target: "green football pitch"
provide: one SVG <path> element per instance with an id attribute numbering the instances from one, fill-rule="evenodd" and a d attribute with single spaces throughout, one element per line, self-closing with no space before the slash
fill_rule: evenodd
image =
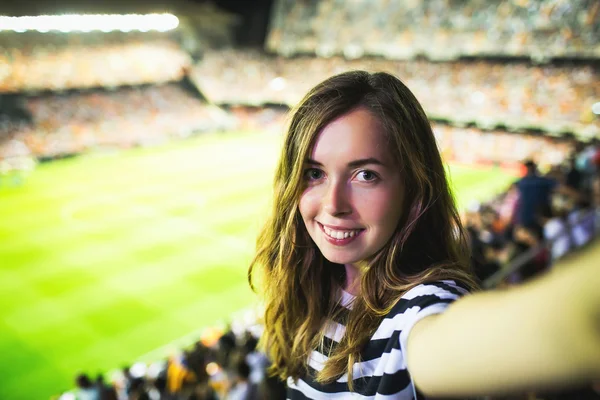
<path id="1" fill-rule="evenodd" d="M 99 153 L 42 164 L 18 187 L 6 181 L 0 182 L 0 400 L 44 399 L 72 387 L 75 374 L 82 371 L 93 374 L 117 368 L 143 358 L 166 356 L 168 343 L 177 343 L 204 327 L 219 324 L 237 311 L 255 305 L 256 297 L 247 286 L 246 271 L 253 252 L 256 234 L 267 213 L 273 170 L 281 145 L 279 136 L 253 133 L 231 133 L 203 136 L 165 146 L 111 153 Z M 451 179 L 462 207 L 473 199 L 483 199 L 504 188 L 515 178 L 498 169 L 481 169 L 451 166 Z"/>

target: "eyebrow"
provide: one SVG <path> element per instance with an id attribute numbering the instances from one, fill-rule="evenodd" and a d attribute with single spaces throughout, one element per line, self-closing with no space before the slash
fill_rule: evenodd
<path id="1" fill-rule="evenodd" d="M 350 168 L 354 168 L 370 164 L 380 165 L 385 167 L 386 165 L 382 162 L 376 158 L 370 157 L 371 158 L 360 159 L 349 162 L 348 165 Z M 307 164 L 315 165 L 319 166 L 323 166 L 323 164 L 317 161 L 310 158 L 309 157 L 306 161 Z"/>

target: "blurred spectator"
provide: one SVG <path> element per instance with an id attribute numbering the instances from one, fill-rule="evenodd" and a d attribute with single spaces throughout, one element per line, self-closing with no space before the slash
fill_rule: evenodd
<path id="1" fill-rule="evenodd" d="M 542 226 L 543 226 L 543 239 L 548 242 L 550 247 L 550 254 L 552 261 L 555 261 L 562 257 L 570 251 L 572 246 L 571 233 L 568 223 L 562 211 L 554 211 L 554 207 L 553 204 L 546 208 L 542 208 L 542 212 L 540 213 Z"/>
<path id="2" fill-rule="evenodd" d="M 597 177 L 600 172 L 600 166 L 599 162 L 600 158 L 600 143 L 599 138 L 595 138 L 585 146 L 578 154 L 575 161 L 576 167 L 582 174 L 582 181 L 581 185 L 584 192 L 591 193 L 594 179 Z"/>
<path id="3" fill-rule="evenodd" d="M 573 244 L 577 247 L 583 246 L 590 242 L 594 235 L 594 223 L 595 225 L 594 217 L 589 215 L 588 211 L 588 203 L 585 201 L 580 201 L 573 206 L 570 211 L 567 218 L 569 225 L 571 228 L 571 235 L 573 240 Z"/>
<path id="4" fill-rule="evenodd" d="M 537 225 L 532 225 L 528 227 L 517 225 L 513 233 L 514 241 L 514 249 L 513 260 L 518 256 L 528 252 L 531 256 L 522 265 L 518 272 L 519 278 L 518 282 L 525 282 L 542 273 L 548 268 L 550 262 L 548 250 L 542 245 L 543 241 L 543 230 Z"/>
<path id="5" fill-rule="evenodd" d="M 537 169 L 537 165 L 532 161 L 525 162 L 526 171 L 526 175 L 515 183 L 519 194 L 519 204 L 517 214 L 516 223 L 527 228 L 535 228 L 539 226 L 537 219 L 540 210 L 550 208 L 551 194 L 558 184 L 556 180 L 546 177 L 540 175 Z"/>
<path id="6" fill-rule="evenodd" d="M 147 390 L 146 389 L 146 381 L 142 378 L 135 378 L 131 380 L 131 384 L 128 391 L 128 400 L 151 400 Z"/>
<path id="7" fill-rule="evenodd" d="M 249 381 L 253 384 L 259 385 L 265 378 L 265 372 L 270 363 L 265 354 L 257 350 L 258 340 L 250 332 L 246 332 L 244 338 L 244 342 L 242 350 L 245 355 L 245 359 L 250 368 L 250 372 Z"/>
<path id="8" fill-rule="evenodd" d="M 509 229 L 515 225 L 515 220 L 517 216 L 516 212 L 518 208 L 519 195 L 519 191 L 515 182 L 508 189 L 505 194 L 504 198 L 503 198 L 499 207 L 499 219 L 502 224 L 505 231 Z"/>
<path id="9" fill-rule="evenodd" d="M 105 383 L 104 378 L 102 374 L 98 374 L 96 381 L 96 385 L 99 395 L 99 400 L 118 400 L 117 392 L 114 386 Z"/>
<path id="10" fill-rule="evenodd" d="M 480 282 L 484 281 L 495 273 L 500 269 L 500 265 L 495 258 L 494 247 L 490 244 L 485 242 L 481 236 L 486 236 L 481 216 L 478 210 L 472 210 L 467 213 L 465 226 L 469 237 L 473 269 Z M 491 233 L 487 232 L 488 236 Z"/>
<path id="11" fill-rule="evenodd" d="M 577 168 L 576 164 L 576 160 L 574 157 L 570 157 L 568 161 L 568 169 L 566 174 L 565 185 L 575 190 L 581 190 L 582 188 L 583 175 Z"/>
<path id="12" fill-rule="evenodd" d="M 230 366 L 231 357 L 233 353 L 236 348 L 236 337 L 234 333 L 231 329 L 227 329 L 218 340 L 216 360 L 218 364 L 226 368 Z"/>
<path id="13" fill-rule="evenodd" d="M 199 384 L 195 386 L 193 390 L 184 400 L 219 400 L 218 396 L 214 389 L 207 383 L 202 383 L 204 384 Z"/>
<path id="14" fill-rule="evenodd" d="M 258 400 L 285 400 L 287 387 L 286 383 L 280 380 L 276 377 L 272 377 L 266 376 L 259 386 L 258 391 Z"/>
<path id="15" fill-rule="evenodd" d="M 196 378 L 193 372 L 189 370 L 185 364 L 182 361 L 181 357 L 177 356 L 173 356 L 169 358 L 167 366 L 167 389 L 170 394 L 176 394 L 195 382 L 196 382 Z"/>
<path id="16" fill-rule="evenodd" d="M 231 385 L 225 397 L 226 400 L 256 400 L 257 394 L 257 385 L 250 381 L 250 368 L 242 354 L 240 354 L 232 359 L 232 370 L 233 372 L 231 380 Z"/>
<path id="17" fill-rule="evenodd" d="M 153 386 L 149 389 L 148 393 L 151 399 L 152 400 L 169 400 L 169 395 L 167 389 L 166 371 L 161 371 L 164 373 L 160 373 L 152 382 Z"/>
<path id="18" fill-rule="evenodd" d="M 185 360 L 184 363 L 187 367 L 194 375 L 197 382 L 208 382 L 209 376 L 206 370 L 206 365 L 210 356 L 210 350 L 201 343 L 200 342 L 196 342 L 193 349 L 188 351 L 184 352 L 184 356 Z"/>
<path id="19" fill-rule="evenodd" d="M 515 183 L 519 194 L 519 198 L 515 223 L 528 228 L 536 229 L 541 228 L 540 215 L 553 207 L 551 201 L 552 195 L 555 191 L 572 201 L 581 202 L 584 198 L 581 193 L 568 186 L 560 183 L 558 179 L 554 178 L 549 175 L 545 176 L 540 175 L 536 163 L 530 160 L 524 163 L 526 170 L 526 175 Z"/>
<path id="20" fill-rule="evenodd" d="M 130 372 L 130 368 L 127 366 L 122 368 L 120 373 L 119 378 L 115 385 L 119 399 L 127 399 L 130 389 L 133 378 Z"/>
<path id="21" fill-rule="evenodd" d="M 77 400 L 100 400 L 100 395 L 98 387 L 95 386 L 87 374 L 79 374 L 76 379 L 76 384 L 77 388 L 76 395 Z"/>

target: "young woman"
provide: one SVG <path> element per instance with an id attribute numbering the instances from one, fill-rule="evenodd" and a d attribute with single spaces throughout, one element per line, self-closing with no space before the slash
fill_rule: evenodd
<path id="1" fill-rule="evenodd" d="M 266 306 L 263 345 L 273 361 L 271 372 L 288 381 L 288 396 L 292 399 L 366 398 L 373 399 L 411 399 L 423 396 L 474 396 L 585 382 L 600 375 L 600 333 L 592 321 L 600 307 L 599 295 L 594 293 L 598 274 L 586 269 L 503 293 L 476 293 L 478 286 L 468 267 L 468 247 L 428 118 L 410 90 L 390 74 L 354 71 L 335 76 L 314 87 L 294 110 L 275 177 L 273 211 L 259 237 L 257 254 L 249 271 L 249 279 L 258 278 Z M 576 289 L 565 290 L 562 282 Z"/>

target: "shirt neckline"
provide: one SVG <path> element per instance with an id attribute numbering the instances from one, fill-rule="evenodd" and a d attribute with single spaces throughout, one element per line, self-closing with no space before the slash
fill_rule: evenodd
<path id="1" fill-rule="evenodd" d="M 357 297 L 343 289 L 341 289 L 341 295 L 340 304 L 345 307 L 349 309 L 352 309 L 352 304 L 356 298 Z"/>

